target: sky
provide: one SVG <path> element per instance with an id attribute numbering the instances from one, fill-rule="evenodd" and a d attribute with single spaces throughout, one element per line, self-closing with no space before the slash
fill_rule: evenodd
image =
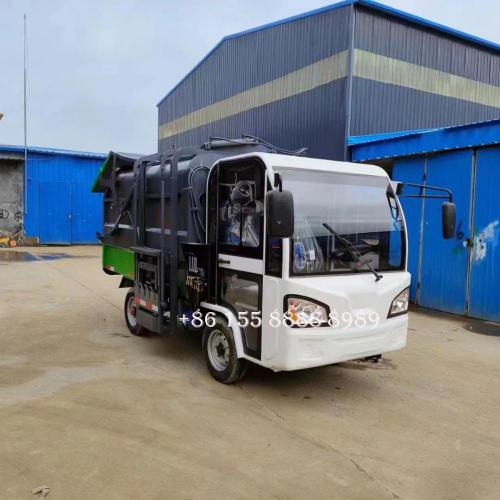
<path id="1" fill-rule="evenodd" d="M 29 145 L 102 152 L 113 150 L 153 154 L 157 147 L 157 102 L 191 70 L 222 37 L 333 3 L 319 0 L 179 0 L 0 0 L 0 111 L 4 116 L 0 123 L 0 144 L 23 144 L 23 13 L 27 14 L 28 48 L 28 139 Z M 382 0 L 385 4 L 500 44 L 500 1 L 493 0 Z"/>

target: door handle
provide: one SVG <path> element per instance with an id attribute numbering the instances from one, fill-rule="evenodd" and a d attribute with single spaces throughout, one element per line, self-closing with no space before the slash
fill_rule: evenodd
<path id="1" fill-rule="evenodd" d="M 221 264 L 230 264 L 230 260 L 227 260 L 222 258 L 218 258 L 218 263 Z"/>

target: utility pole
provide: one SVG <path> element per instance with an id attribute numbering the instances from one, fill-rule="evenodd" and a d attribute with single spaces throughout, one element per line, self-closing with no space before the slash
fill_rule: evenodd
<path id="1" fill-rule="evenodd" d="M 24 54 L 23 58 L 24 66 L 24 161 L 23 184 L 23 195 L 24 214 L 26 217 L 27 211 L 27 173 L 28 171 L 27 166 L 28 159 L 27 136 L 27 17 L 24 13 Z"/>

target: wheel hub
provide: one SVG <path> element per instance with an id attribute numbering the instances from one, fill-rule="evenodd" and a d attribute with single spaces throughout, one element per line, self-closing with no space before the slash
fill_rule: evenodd
<path id="1" fill-rule="evenodd" d="M 223 344 L 221 343 L 220 343 L 216 345 L 217 355 L 220 357 L 224 357 L 226 350 Z"/>
<path id="2" fill-rule="evenodd" d="M 137 321 L 136 317 L 137 313 L 137 308 L 135 302 L 135 298 L 136 297 L 132 296 L 128 298 L 127 309 L 127 319 L 129 323 L 132 327 L 133 328 L 137 325 Z"/>
<path id="3" fill-rule="evenodd" d="M 222 371 L 227 368 L 229 362 L 230 350 L 228 341 L 225 335 L 220 330 L 213 330 L 210 334 L 208 341 L 208 355 L 211 363 L 217 370 Z"/>

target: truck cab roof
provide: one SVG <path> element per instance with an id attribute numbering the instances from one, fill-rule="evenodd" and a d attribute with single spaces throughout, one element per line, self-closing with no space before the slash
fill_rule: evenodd
<path id="1" fill-rule="evenodd" d="M 272 168 L 282 168 L 299 169 L 352 174 L 358 174 L 385 177 L 389 175 L 381 168 L 375 165 L 363 164 L 358 164 L 347 162 L 287 155 L 271 153 L 257 152 L 252 152 L 223 159 L 228 160 L 257 157 L 262 159 L 264 163 Z"/>

